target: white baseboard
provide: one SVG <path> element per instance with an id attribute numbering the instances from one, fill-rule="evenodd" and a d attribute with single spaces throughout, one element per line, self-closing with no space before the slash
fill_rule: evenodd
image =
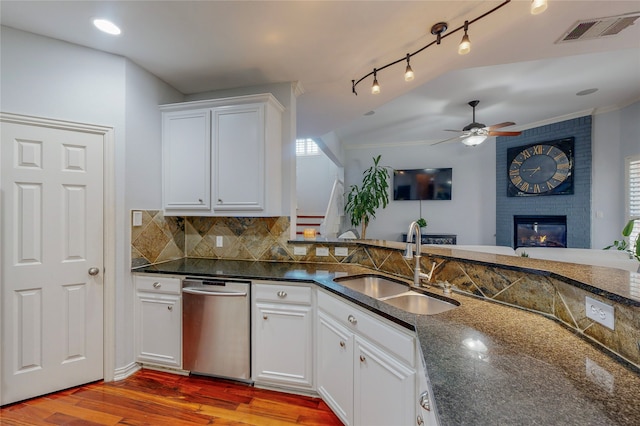
<path id="1" fill-rule="evenodd" d="M 115 369 L 114 374 L 114 381 L 117 381 L 125 379 L 141 369 L 141 367 L 137 362 L 133 362 L 129 364 L 129 365 Z"/>

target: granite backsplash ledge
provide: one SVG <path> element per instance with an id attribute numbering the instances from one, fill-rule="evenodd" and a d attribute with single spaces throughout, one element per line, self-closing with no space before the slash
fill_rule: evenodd
<path id="1" fill-rule="evenodd" d="M 290 222 L 288 217 L 184 217 L 164 216 L 162 211 L 142 211 L 142 225 L 131 228 L 132 268 L 188 257 L 197 258 L 280 262 L 302 262 L 355 264 L 410 280 L 413 276 L 413 262 L 403 258 L 400 243 L 384 242 L 377 243 L 305 241 L 298 244 L 290 241 Z M 434 254 L 423 255 L 421 259 L 423 270 L 431 270 L 432 262 L 436 263 L 434 282 L 449 281 L 455 290 L 493 301 L 526 309 L 554 319 L 634 366 L 640 369 L 640 303 L 636 300 L 604 297 L 591 289 L 575 286 L 575 279 L 562 280 L 545 273 L 534 273 L 521 268 L 484 261 L 472 261 L 437 255 L 440 249 L 434 249 Z M 612 330 L 586 317 L 585 296 L 615 306 L 615 326 Z M 348 248 L 345 256 L 335 255 L 335 246 Z M 296 254 L 295 247 L 305 247 L 305 255 Z M 316 256 L 316 248 L 325 248 L 325 255 Z M 523 262 L 518 257 L 507 262 Z M 222 237 L 222 247 L 218 247 L 217 240 Z M 473 255 L 480 258 L 484 255 Z"/>

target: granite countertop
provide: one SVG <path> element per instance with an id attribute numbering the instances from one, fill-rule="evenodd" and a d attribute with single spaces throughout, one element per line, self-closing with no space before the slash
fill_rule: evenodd
<path id="1" fill-rule="evenodd" d="M 137 268 L 133 272 L 254 279 L 312 282 L 327 290 L 416 332 L 433 392 L 439 420 L 444 425 L 521 425 L 528 424 L 561 425 L 640 425 L 640 405 L 637 400 L 640 390 L 640 374 L 631 366 L 619 362 L 553 320 L 537 314 L 454 292 L 450 297 L 461 303 L 458 308 L 435 315 L 417 315 L 409 313 L 345 287 L 332 280 L 338 275 L 371 274 L 375 272 L 361 266 L 338 264 L 260 262 L 185 258 L 179 260 Z M 428 290 L 440 296 L 442 291 L 432 287 Z"/>

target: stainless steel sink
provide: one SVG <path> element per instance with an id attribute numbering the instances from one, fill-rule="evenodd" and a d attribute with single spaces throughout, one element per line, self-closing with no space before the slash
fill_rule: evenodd
<path id="1" fill-rule="evenodd" d="M 458 304 L 451 303 L 440 299 L 415 292 L 406 292 L 406 293 L 382 299 L 382 301 L 405 311 L 416 314 L 431 315 L 442 313 L 450 310 L 456 308 Z"/>
<path id="2" fill-rule="evenodd" d="M 375 275 L 362 275 L 364 276 L 359 276 L 335 278 L 334 281 L 341 285 L 365 294 L 371 297 L 378 299 L 397 295 L 408 292 L 409 288 L 408 285 L 398 281 Z"/>
<path id="3" fill-rule="evenodd" d="M 361 275 L 357 276 L 350 276 L 335 278 L 334 281 L 341 285 L 387 303 L 395 307 L 414 314 L 429 315 L 438 314 L 455 308 L 460 304 L 454 300 L 447 301 L 411 290 L 408 284 L 388 278 L 376 275 Z"/>

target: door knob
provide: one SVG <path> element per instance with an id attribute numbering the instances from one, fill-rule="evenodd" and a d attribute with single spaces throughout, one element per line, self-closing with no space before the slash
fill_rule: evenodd
<path id="1" fill-rule="evenodd" d="M 99 268 L 96 267 L 92 267 L 88 269 L 88 274 L 92 276 L 98 275 L 100 271 Z"/>

